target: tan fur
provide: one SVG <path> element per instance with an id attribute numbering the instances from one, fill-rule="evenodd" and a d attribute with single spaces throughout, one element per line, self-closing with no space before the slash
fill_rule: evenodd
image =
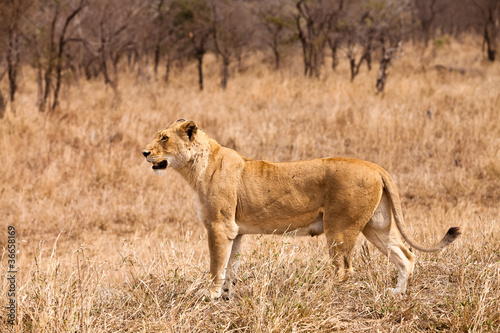
<path id="1" fill-rule="evenodd" d="M 400 235 L 411 245 L 420 250 L 434 252 L 440 250 L 453 241 L 461 232 L 453 227 L 436 247 L 428 249 L 418 245 L 406 235 L 402 228 L 403 222 L 399 197 L 393 180 L 385 170 L 371 162 L 345 158 L 328 158 L 305 161 L 277 163 L 248 159 L 231 149 L 223 147 L 200 130 L 194 122 L 181 119 L 157 133 L 156 137 L 148 144 L 143 152 L 149 162 L 158 167 L 162 161 L 180 173 L 197 193 L 200 219 L 207 229 L 210 254 L 210 270 L 213 281 L 211 292 L 212 297 L 220 297 L 224 284 L 226 292 L 236 274 L 242 234 L 281 234 L 294 231 L 299 235 L 317 235 L 325 233 L 329 251 L 339 277 L 343 280 L 345 271 L 352 272 L 351 255 L 357 237 L 361 232 L 397 266 L 399 273 L 399 279 L 394 292 L 405 292 L 408 278 L 413 269 L 414 256 L 403 244 Z"/>

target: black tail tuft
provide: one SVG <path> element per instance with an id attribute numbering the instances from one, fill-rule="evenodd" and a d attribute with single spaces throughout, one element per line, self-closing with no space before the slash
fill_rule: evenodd
<path id="1" fill-rule="evenodd" d="M 449 237 L 454 240 L 455 239 L 459 236 L 460 236 L 462 232 L 461 231 L 459 227 L 451 227 L 447 232 L 446 236 Z"/>

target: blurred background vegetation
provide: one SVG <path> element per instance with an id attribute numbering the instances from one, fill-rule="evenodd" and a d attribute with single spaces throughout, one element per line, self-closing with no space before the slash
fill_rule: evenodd
<path id="1" fill-rule="evenodd" d="M 118 94 L 119 88 L 120 68 L 126 68 L 141 77 L 169 80 L 172 68 L 182 68 L 193 61 L 197 64 L 198 80 L 193 83 L 193 89 L 204 89 L 204 59 L 207 54 L 214 53 L 220 66 L 220 84 L 224 90 L 235 68 L 241 71 L 244 60 L 255 53 L 264 54 L 269 66 L 277 70 L 288 65 L 282 61 L 291 55 L 300 55 L 303 60 L 303 72 L 306 77 L 319 77 L 327 71 L 334 71 L 341 60 L 349 63 L 351 80 L 355 79 L 364 63 L 369 70 L 378 65 L 375 86 L 379 93 L 384 90 L 389 65 L 404 54 L 404 45 L 409 42 L 422 44 L 422 50 L 431 47 L 437 50 L 449 43 L 451 37 L 460 40 L 465 34 L 479 40 L 486 59 L 496 62 L 500 11 L 500 1 L 495 0 L 303 0 L 90 0 L 1 0 L 0 5 L 0 118 L 5 111 L 7 103 L 15 101 L 19 85 L 23 78 L 21 68 L 32 68 L 38 86 L 37 105 L 40 112 L 58 107 L 61 86 L 70 85 L 79 80 L 101 80 Z"/>

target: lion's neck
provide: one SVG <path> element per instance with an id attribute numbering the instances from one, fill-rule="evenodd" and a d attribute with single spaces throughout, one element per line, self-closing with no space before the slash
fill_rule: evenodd
<path id="1" fill-rule="evenodd" d="M 194 190 L 196 191 L 199 183 L 202 180 L 209 162 L 210 155 L 219 145 L 216 141 L 210 138 L 203 132 L 199 130 L 195 141 L 192 146 L 193 152 L 192 150 L 191 156 L 187 163 L 182 167 L 177 170 Z"/>

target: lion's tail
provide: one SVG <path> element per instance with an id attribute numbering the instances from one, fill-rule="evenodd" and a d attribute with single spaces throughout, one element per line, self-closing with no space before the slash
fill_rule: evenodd
<path id="1" fill-rule="evenodd" d="M 393 180 L 388 173 L 384 171 L 382 174 L 382 178 L 384 185 L 384 187 L 388 195 L 392 208 L 397 227 L 400 233 L 406 242 L 412 247 L 420 251 L 425 252 L 437 252 L 441 250 L 450 244 L 460 236 L 461 232 L 460 227 L 454 227 L 450 228 L 442 239 L 438 244 L 434 246 L 429 248 L 421 246 L 414 240 L 409 236 L 408 236 L 403 228 L 403 220 L 404 222 L 401 206 L 401 204 L 398 193 L 397 188 Z"/>

